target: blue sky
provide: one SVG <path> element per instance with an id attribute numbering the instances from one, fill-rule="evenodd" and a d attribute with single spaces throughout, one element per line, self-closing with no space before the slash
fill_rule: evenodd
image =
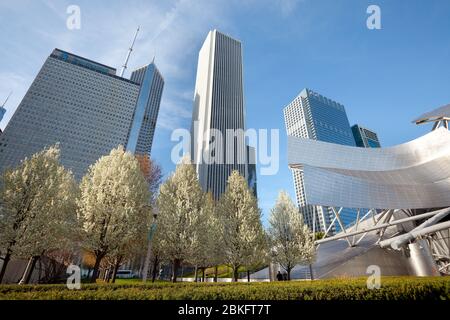
<path id="1" fill-rule="evenodd" d="M 170 139 L 170 134 L 174 128 L 189 128 L 190 124 L 198 52 L 209 30 L 215 28 L 243 41 L 246 118 L 247 128 L 280 129 L 280 170 L 275 176 L 258 176 L 258 189 L 261 207 L 266 218 L 279 190 L 285 189 L 294 197 L 293 181 L 286 162 L 286 141 L 282 110 L 305 86 L 345 105 L 350 123 L 359 123 L 377 132 L 383 146 L 395 145 L 416 138 L 431 129 L 427 126 L 417 127 L 410 122 L 414 117 L 426 111 L 450 102 L 450 2 L 445 0 L 417 1 L 393 0 L 388 1 L 370 0 L 253 0 L 109 1 L 72 1 L 2 0 L 0 4 L 0 38 L 2 42 L 0 53 L 0 99 L 4 99 L 10 91 L 15 91 L 6 107 L 8 111 L 0 126 L 3 129 L 46 58 L 55 47 L 119 68 L 123 62 L 136 26 L 140 25 L 141 29 L 128 70 L 147 64 L 156 56 L 156 62 L 166 81 L 152 155 L 162 166 L 165 174 L 170 173 L 174 167 L 170 160 L 170 151 L 174 144 Z M 366 28 L 367 8 L 371 3 L 381 7 L 382 30 L 370 30 Z M 67 7 L 72 4 L 79 5 L 81 10 L 81 30 L 66 29 Z"/>

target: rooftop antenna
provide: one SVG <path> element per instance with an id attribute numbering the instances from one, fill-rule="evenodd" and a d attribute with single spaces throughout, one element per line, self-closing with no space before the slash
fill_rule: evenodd
<path id="1" fill-rule="evenodd" d="M 123 65 L 120 73 L 120 77 L 123 77 L 124 73 L 127 68 L 127 66 L 131 53 L 132 53 L 136 38 L 137 38 L 138 33 L 140 29 L 139 25 L 134 36 L 134 37 L 133 41 L 128 51 L 124 65 Z"/>
<path id="2" fill-rule="evenodd" d="M 1 108 L 5 108 L 4 107 L 9 99 L 13 92 L 14 91 L 11 91 L 4 102 L 1 106 Z"/>

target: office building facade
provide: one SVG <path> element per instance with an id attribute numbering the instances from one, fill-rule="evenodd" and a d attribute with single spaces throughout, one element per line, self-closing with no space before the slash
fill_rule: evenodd
<path id="1" fill-rule="evenodd" d="M 215 30 L 211 30 L 208 35 L 199 53 L 192 121 L 192 131 L 191 156 L 196 168 L 200 183 L 205 191 L 211 192 L 215 199 L 219 198 L 226 188 L 228 178 L 233 170 L 237 170 L 242 175 L 248 178 L 247 156 L 244 132 L 245 128 L 243 87 L 242 50 L 241 42 Z"/>
<path id="2" fill-rule="evenodd" d="M 0 106 L 0 120 L 1 122 L 6 112 L 6 109 L 2 106 Z"/>
<path id="3" fill-rule="evenodd" d="M 358 147 L 371 148 L 380 148 L 381 146 L 377 134 L 373 131 L 361 126 L 357 124 L 356 124 L 351 127 L 355 142 Z"/>
<path id="4" fill-rule="evenodd" d="M 150 154 L 151 150 L 158 116 L 159 112 L 161 99 L 164 86 L 164 79 L 154 63 L 151 64 L 138 69 L 132 72 L 130 79 L 133 82 L 137 83 L 141 88 L 136 105 L 134 118 L 130 130 L 127 143 L 127 150 L 133 153 L 140 154 Z"/>
<path id="5" fill-rule="evenodd" d="M 89 166 L 102 156 L 107 154 L 120 144 L 132 152 L 150 153 L 152 135 L 158 112 L 163 83 L 154 63 L 133 73 L 131 80 L 116 75 L 115 69 L 56 48 L 47 59 L 8 124 L 0 139 L 0 171 L 18 165 L 21 160 L 47 147 L 58 143 L 61 149 L 61 162 L 66 168 L 71 169 L 78 180 L 86 173 Z"/>
<path id="6" fill-rule="evenodd" d="M 344 106 L 309 89 L 304 89 L 291 103 L 284 108 L 284 116 L 287 135 L 297 137 L 351 146 L 356 146 Z M 331 222 L 332 213 L 330 208 L 322 206 L 312 206 L 307 204 L 305 188 L 308 188 L 304 181 L 304 173 L 302 169 L 297 168 L 293 168 L 292 171 L 297 201 L 301 214 L 303 214 L 305 223 L 312 229 L 319 231 L 325 231 L 330 226 Z M 353 222 L 356 216 L 356 211 L 345 207 L 340 213 L 343 224 L 347 225 Z M 330 227 L 330 232 L 332 233 L 340 230 L 340 226 L 336 223 Z M 316 220 L 313 219 L 315 213 Z"/>
<path id="7" fill-rule="evenodd" d="M 0 122 L 1 122 L 6 112 L 6 110 L 2 105 L 0 108 Z M 2 130 L 0 128 L 0 135 L 2 134 Z"/>

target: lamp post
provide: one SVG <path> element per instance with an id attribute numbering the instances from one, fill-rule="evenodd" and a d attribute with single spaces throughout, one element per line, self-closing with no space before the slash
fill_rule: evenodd
<path id="1" fill-rule="evenodd" d="M 152 251 L 152 239 L 156 230 L 157 224 L 156 225 L 157 217 L 157 213 L 155 210 L 153 213 L 153 219 L 148 235 L 148 247 L 144 265 L 143 274 L 143 282 L 146 282 L 147 278 Z"/>

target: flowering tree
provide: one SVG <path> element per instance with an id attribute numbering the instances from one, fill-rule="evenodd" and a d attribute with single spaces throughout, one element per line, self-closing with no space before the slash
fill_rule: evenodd
<path id="1" fill-rule="evenodd" d="M 224 263 L 223 240 L 223 225 L 219 213 L 217 209 L 217 205 L 214 200 L 211 193 L 207 193 L 206 196 L 205 205 L 207 212 L 207 229 L 208 229 L 207 250 L 208 254 L 207 263 L 208 266 L 214 266 L 215 271 L 214 274 L 214 281 L 217 282 L 218 274 L 218 266 Z"/>
<path id="2" fill-rule="evenodd" d="M 151 277 L 153 283 L 156 279 L 159 271 L 158 265 L 159 267 L 162 262 L 171 262 L 169 257 L 167 255 L 165 249 L 162 245 L 162 243 L 159 238 L 160 234 L 157 230 L 152 238 L 151 242 L 146 244 L 145 248 L 148 249 L 147 245 L 151 245 L 151 255 L 149 263 L 151 266 L 150 271 L 151 269 Z"/>
<path id="3" fill-rule="evenodd" d="M 203 193 L 193 166 L 186 156 L 177 167 L 175 173 L 171 176 L 161 185 L 159 194 L 157 200 L 157 205 L 159 210 L 158 219 L 158 227 L 156 232 L 159 245 L 164 249 L 166 257 L 172 262 L 173 266 L 172 281 L 176 282 L 178 268 L 182 262 L 192 255 L 200 240 L 198 231 L 203 222 L 202 219 Z"/>
<path id="4" fill-rule="evenodd" d="M 205 276 L 205 269 L 212 266 L 216 266 L 222 262 L 222 258 L 221 243 L 220 239 L 221 235 L 221 225 L 217 216 L 215 208 L 215 203 L 211 193 L 207 193 L 203 195 L 203 205 L 201 209 L 201 215 L 199 221 L 195 227 L 195 234 L 192 248 L 190 254 L 186 260 L 196 267 L 195 278 L 197 282 L 197 270 L 199 267 L 202 271 L 203 281 Z"/>
<path id="5" fill-rule="evenodd" d="M 76 183 L 71 173 L 63 168 L 59 162 L 60 151 L 56 145 L 35 154 L 30 158 L 24 159 L 17 168 L 6 170 L 2 178 L 1 188 L 0 227 L 0 246 L 5 254 L 2 268 L 0 272 L 0 283 L 4 275 L 11 256 L 15 255 L 30 259 L 28 265 L 20 283 L 28 283 L 35 264 L 38 258 L 47 251 L 64 249 L 73 244 L 78 234 L 78 225 L 76 213 L 75 200 L 78 193 Z"/>
<path id="6" fill-rule="evenodd" d="M 257 271 L 263 267 L 268 265 L 271 261 L 270 253 L 268 249 L 270 244 L 268 235 L 264 229 L 263 231 L 263 235 L 260 240 L 259 244 L 254 248 L 254 252 L 250 255 L 248 260 L 246 264 L 245 264 L 247 272 L 247 279 L 250 283 L 250 276 L 251 272 Z"/>
<path id="7" fill-rule="evenodd" d="M 134 254 L 128 258 L 133 261 L 140 260 L 140 274 L 148 272 L 150 263 L 152 263 L 152 280 L 154 281 L 156 274 L 156 268 L 162 258 L 163 251 L 159 250 L 153 238 L 151 240 L 152 242 L 150 255 L 148 251 L 150 243 L 148 237 L 145 237 L 142 243 L 133 247 L 133 250 L 127 252 Z M 162 174 L 161 167 L 146 154 L 139 154 L 135 156 L 139 163 L 142 172 L 147 183 L 151 198 L 150 200 L 153 211 L 156 209 L 156 198 L 158 190 L 162 181 Z M 146 274 L 144 278 L 148 277 Z"/>
<path id="8" fill-rule="evenodd" d="M 81 193 L 79 204 L 79 214 L 82 219 L 85 240 L 83 246 L 94 254 L 96 260 L 91 282 L 96 281 L 101 260 L 109 253 L 113 254 L 118 259 L 119 263 L 124 260 L 119 259 L 128 245 L 145 235 L 148 229 L 150 216 L 149 202 L 150 196 L 146 181 L 141 171 L 139 163 L 131 153 L 124 151 L 122 146 L 112 150 L 110 154 L 101 158 L 91 167 L 80 185 Z"/>
<path id="9" fill-rule="evenodd" d="M 262 250 L 264 250 L 265 238 L 261 222 L 261 214 L 257 204 L 257 201 L 252 192 L 249 188 L 246 179 L 240 175 L 238 171 L 233 171 L 228 180 L 228 184 L 226 190 L 219 201 L 217 209 L 221 221 L 222 233 L 222 246 L 225 263 L 229 265 L 233 271 L 233 280 L 237 282 L 238 276 L 238 270 L 240 266 L 249 266 L 253 264 L 255 260 L 255 255 L 259 255 Z"/>
<path id="10" fill-rule="evenodd" d="M 291 270 L 298 264 L 303 264 L 312 263 L 315 257 L 315 249 L 313 237 L 307 225 L 303 223 L 303 219 L 297 208 L 286 192 L 280 191 L 275 207 L 271 211 L 271 215 L 269 219 L 270 226 L 269 230 L 270 244 L 274 261 L 280 264 L 286 270 L 288 277 L 290 281 Z"/>
<path id="11" fill-rule="evenodd" d="M 157 192 L 162 181 L 162 176 L 161 167 L 155 162 L 147 155 L 139 154 L 135 156 L 139 163 L 141 170 L 148 185 L 152 201 L 156 199 Z"/>

